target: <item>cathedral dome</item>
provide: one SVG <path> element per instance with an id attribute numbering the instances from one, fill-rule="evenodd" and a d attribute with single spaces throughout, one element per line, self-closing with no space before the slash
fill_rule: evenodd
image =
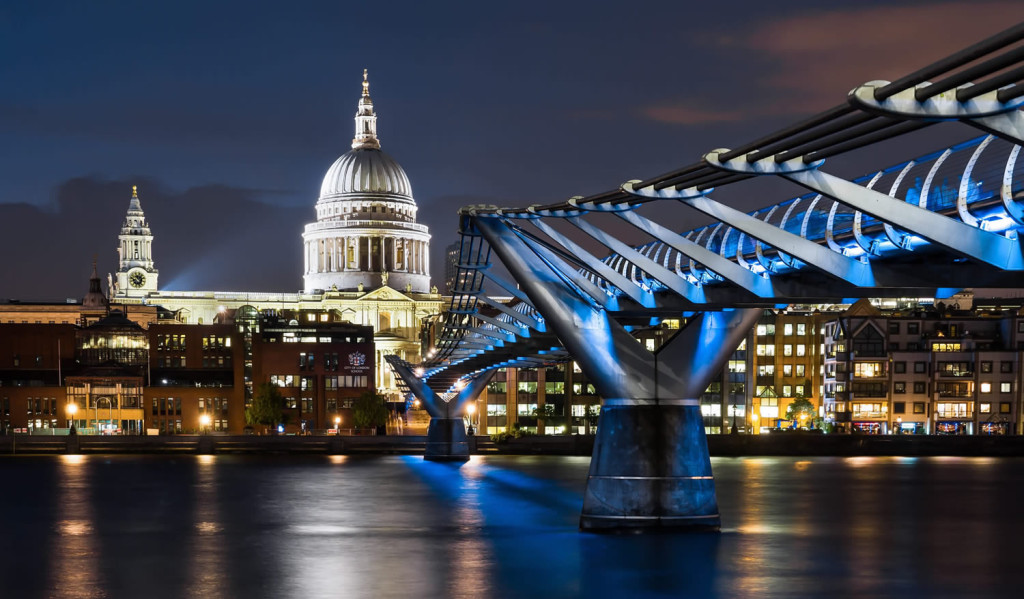
<path id="1" fill-rule="evenodd" d="M 361 95 L 355 117 L 355 133 L 350 150 L 336 160 L 325 174 L 315 209 L 317 221 L 306 225 L 303 232 L 304 290 L 312 293 L 325 290 L 354 291 L 370 291 L 382 286 L 411 293 L 427 293 L 430 288 L 429 255 L 430 234 L 427 226 L 416 221 L 417 208 L 407 174 L 397 162 L 382 151 L 377 132 L 377 117 L 369 91 L 368 73 L 364 69 Z"/>
<path id="2" fill-rule="evenodd" d="M 337 159 L 327 172 L 323 180 L 320 193 L 320 201 L 345 199 L 339 196 L 351 194 L 382 194 L 412 197 L 411 185 L 405 171 L 395 160 L 378 148 L 368 147 L 361 147 L 350 150 Z"/>

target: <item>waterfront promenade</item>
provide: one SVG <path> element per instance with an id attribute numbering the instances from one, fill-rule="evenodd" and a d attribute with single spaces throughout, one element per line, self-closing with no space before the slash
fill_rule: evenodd
<path id="1" fill-rule="evenodd" d="M 338 455 L 377 454 L 423 455 L 427 437 L 410 435 L 322 436 L 188 435 L 153 436 L 31 435 L 0 436 L 0 455 L 115 454 L 310 454 Z M 774 434 L 750 435 L 708 435 L 710 455 L 724 457 L 757 456 L 953 456 L 1024 457 L 1024 436 L 849 435 L 786 432 Z M 592 455 L 594 436 L 575 435 L 571 436 L 528 436 L 498 444 L 486 436 L 469 437 L 470 450 L 473 455 Z"/>

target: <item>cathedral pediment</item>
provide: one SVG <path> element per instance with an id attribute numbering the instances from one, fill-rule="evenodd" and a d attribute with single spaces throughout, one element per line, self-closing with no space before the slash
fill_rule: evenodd
<path id="1" fill-rule="evenodd" d="M 412 299 L 403 293 L 389 287 L 385 286 L 369 292 L 359 298 L 359 301 L 377 301 L 381 300 L 392 301 L 413 301 Z"/>

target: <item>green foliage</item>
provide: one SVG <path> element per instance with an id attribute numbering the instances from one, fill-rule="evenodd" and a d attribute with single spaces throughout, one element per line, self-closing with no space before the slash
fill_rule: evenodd
<path id="1" fill-rule="evenodd" d="M 792 403 L 787 408 L 785 418 L 788 420 L 806 423 L 811 423 L 816 416 L 816 410 L 812 402 L 803 396 L 798 395 Z"/>
<path id="2" fill-rule="evenodd" d="M 385 403 L 386 399 L 384 396 L 369 391 L 364 393 L 354 402 L 352 410 L 353 418 L 353 426 L 357 428 L 368 428 L 381 426 L 386 424 L 388 415 Z"/>
<path id="3" fill-rule="evenodd" d="M 284 399 L 278 387 L 269 383 L 261 383 L 254 391 L 252 404 L 245 411 L 246 424 L 255 425 L 271 426 L 283 421 Z"/>
<path id="4" fill-rule="evenodd" d="M 503 432 L 493 433 L 490 438 L 495 444 L 504 444 L 513 439 L 517 439 L 523 437 L 526 433 L 517 427 Z"/>
<path id="5" fill-rule="evenodd" d="M 556 406 L 552 404 L 544 404 L 546 405 L 539 406 L 533 409 L 532 415 L 541 418 L 551 418 L 556 416 Z"/>

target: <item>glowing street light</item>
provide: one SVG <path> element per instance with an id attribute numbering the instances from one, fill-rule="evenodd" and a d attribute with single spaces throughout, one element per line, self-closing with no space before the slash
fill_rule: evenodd
<path id="1" fill-rule="evenodd" d="M 472 436 L 475 432 L 474 428 L 474 415 L 476 411 L 476 406 L 474 402 L 470 402 L 466 407 L 466 411 L 469 419 L 469 425 L 468 434 Z"/>
<path id="2" fill-rule="evenodd" d="M 209 414 L 204 413 L 199 416 L 199 421 L 201 432 L 205 433 L 210 425 L 211 421 Z"/>
<path id="3" fill-rule="evenodd" d="M 69 422 L 69 435 L 73 435 L 77 433 L 75 426 L 74 418 L 78 410 L 77 402 L 72 402 L 67 404 L 66 409 L 67 418 Z"/>
<path id="4" fill-rule="evenodd" d="M 335 428 L 337 432 L 336 434 L 340 435 L 340 428 L 341 420 L 342 420 L 340 416 L 335 416 L 334 420 Z"/>

